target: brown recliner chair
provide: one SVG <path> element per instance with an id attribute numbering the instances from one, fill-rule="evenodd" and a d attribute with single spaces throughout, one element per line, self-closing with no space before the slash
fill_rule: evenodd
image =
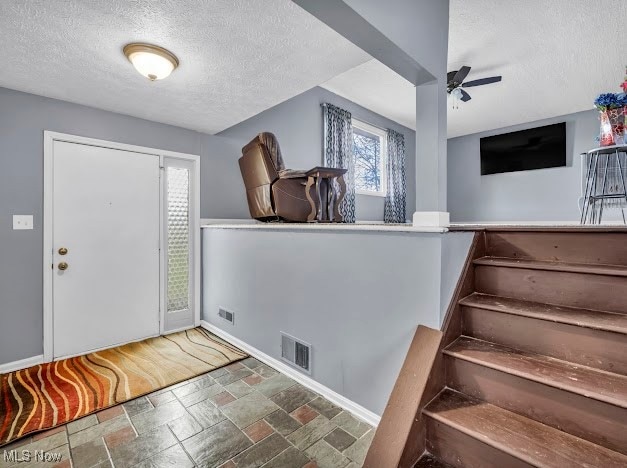
<path id="1" fill-rule="evenodd" d="M 277 139 L 272 133 L 265 132 L 258 135 L 242 149 L 242 156 L 239 160 L 239 164 L 246 190 L 250 213 L 252 218 L 262 221 L 272 221 L 283 220 L 295 222 L 305 222 L 312 209 L 311 205 L 305 193 L 307 180 L 306 171 L 286 170 Z"/>

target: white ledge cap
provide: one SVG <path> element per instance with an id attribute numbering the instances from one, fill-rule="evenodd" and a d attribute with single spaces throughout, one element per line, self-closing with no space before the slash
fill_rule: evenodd
<path id="1" fill-rule="evenodd" d="M 418 211 L 413 214 L 413 225 L 415 228 L 426 227 L 433 227 L 448 228 L 450 225 L 450 214 L 447 212 L 436 212 Z"/>
<path id="2" fill-rule="evenodd" d="M 420 233 L 443 233 L 449 230 L 446 228 L 435 226 L 418 226 L 409 223 L 399 224 L 369 223 L 292 223 L 264 223 L 251 220 L 247 222 L 231 222 L 234 220 L 214 220 L 202 219 L 200 228 L 211 229 L 255 230 L 295 231 L 338 232 L 377 232 L 384 233 L 397 232 Z"/>

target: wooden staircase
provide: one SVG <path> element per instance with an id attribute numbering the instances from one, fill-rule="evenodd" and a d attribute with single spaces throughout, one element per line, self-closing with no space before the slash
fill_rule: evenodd
<path id="1" fill-rule="evenodd" d="M 476 246 L 465 273 L 465 287 L 459 287 L 443 336 L 429 379 L 440 387 L 425 390 L 425 399 L 415 420 L 413 434 L 425 439 L 417 447 L 426 449 L 414 467 L 601 467 L 627 467 L 627 232 L 569 229 L 546 232 L 531 229 L 520 231 L 484 231 Z M 421 455 L 411 457 L 406 448 L 399 466 L 409 466 Z"/>

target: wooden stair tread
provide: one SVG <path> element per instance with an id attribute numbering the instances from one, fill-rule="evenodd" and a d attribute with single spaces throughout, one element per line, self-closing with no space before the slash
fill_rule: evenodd
<path id="1" fill-rule="evenodd" d="M 627 408 L 627 377 L 607 372 L 541 355 L 513 349 L 508 347 L 473 338 L 462 336 L 442 351 L 447 355 L 553 387 L 571 392 L 623 408 Z"/>
<path id="2" fill-rule="evenodd" d="M 510 455 L 537 467 L 593 467 L 627 466 L 627 456 L 618 453 L 498 407 L 469 397 L 449 389 L 444 389 L 422 412 L 429 417 Z"/>
<path id="3" fill-rule="evenodd" d="M 567 272 L 578 273 L 627 277 L 627 267 L 623 266 L 613 265 L 572 263 L 543 261 L 537 260 L 527 260 L 496 257 L 482 257 L 474 260 L 473 264 L 481 266 L 490 266 L 539 270 Z"/>
<path id="4" fill-rule="evenodd" d="M 450 465 L 441 461 L 432 455 L 430 454 L 424 454 L 418 461 L 413 468 L 452 468 Z"/>
<path id="5" fill-rule="evenodd" d="M 460 300 L 460 305 L 476 308 L 511 314 L 589 328 L 627 334 L 627 315 L 618 313 L 598 311 L 572 307 L 553 305 L 479 293 L 474 293 Z"/>

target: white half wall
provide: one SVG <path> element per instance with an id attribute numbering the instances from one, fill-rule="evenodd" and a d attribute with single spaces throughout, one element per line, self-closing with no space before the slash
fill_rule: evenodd
<path id="1" fill-rule="evenodd" d="M 445 268 L 446 275 L 455 275 L 452 286 L 442 287 L 442 238 L 450 236 L 450 242 L 457 246 L 450 251 L 458 258 L 459 271 L 464 262 L 473 232 L 448 234 L 424 233 L 302 231 L 276 230 L 269 226 L 266 230 L 224 229 L 207 226 L 203 231 L 203 320 L 276 359 L 281 359 L 281 330 L 313 345 L 311 378 L 348 399 L 377 414 L 382 414 L 416 328 L 420 324 L 439 329 L 442 308 L 446 309 L 458 275 L 449 267 Z M 235 313 L 234 326 L 218 317 L 219 306 Z"/>

